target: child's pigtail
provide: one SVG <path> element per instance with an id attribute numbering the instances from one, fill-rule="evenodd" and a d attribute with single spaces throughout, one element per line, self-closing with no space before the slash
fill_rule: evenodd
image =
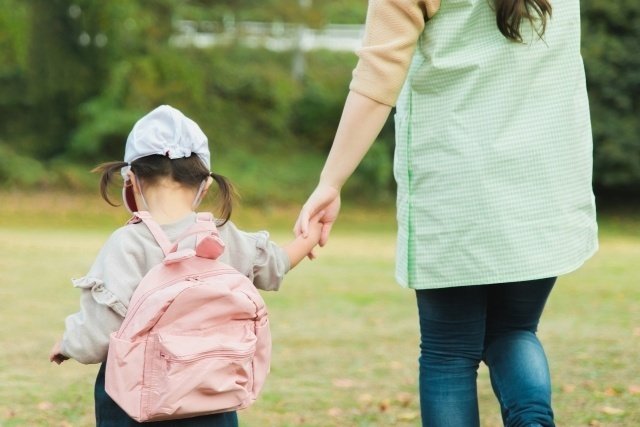
<path id="1" fill-rule="evenodd" d="M 217 225 L 221 226 L 228 222 L 232 214 L 233 204 L 236 194 L 232 184 L 227 178 L 221 175 L 211 172 L 210 175 L 217 184 L 219 189 L 218 196 L 218 204 L 220 207 L 220 211 Z"/>
<path id="2" fill-rule="evenodd" d="M 100 193 L 102 197 L 106 202 L 112 206 L 116 207 L 121 205 L 112 202 L 109 197 L 108 192 L 109 185 L 113 183 L 113 176 L 116 172 L 119 176 L 121 168 L 127 166 L 129 163 L 118 161 L 103 163 L 94 168 L 91 172 L 97 173 L 101 173 L 100 184 Z"/>

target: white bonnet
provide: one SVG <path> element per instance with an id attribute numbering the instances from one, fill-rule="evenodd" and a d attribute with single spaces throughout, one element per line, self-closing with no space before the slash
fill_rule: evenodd
<path id="1" fill-rule="evenodd" d="M 163 155 L 173 159 L 188 157 L 195 153 L 200 158 L 205 166 L 210 170 L 210 154 L 207 137 L 196 123 L 178 110 L 168 105 L 162 105 L 151 111 L 136 122 L 127 139 L 125 150 L 124 161 L 128 163 L 127 167 L 122 168 L 121 173 L 125 179 L 131 163 L 137 159 L 151 155 Z"/>

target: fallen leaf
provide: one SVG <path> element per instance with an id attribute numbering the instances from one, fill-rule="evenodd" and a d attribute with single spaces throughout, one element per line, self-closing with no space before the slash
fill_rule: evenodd
<path id="1" fill-rule="evenodd" d="M 350 388 L 354 387 L 355 383 L 354 381 L 350 379 L 343 378 L 341 379 L 334 379 L 332 383 L 334 387 L 339 388 Z"/>
<path id="2" fill-rule="evenodd" d="M 401 363 L 397 361 L 392 361 L 390 364 L 390 368 L 393 370 L 399 370 L 405 367 L 404 366 L 402 363 Z"/>
<path id="3" fill-rule="evenodd" d="M 562 385 L 562 391 L 566 393 L 572 393 L 576 390 L 576 386 L 573 384 L 566 384 Z"/>
<path id="4" fill-rule="evenodd" d="M 414 397 L 411 393 L 402 392 L 397 394 L 396 399 L 401 406 L 405 407 L 409 406 L 412 402 Z"/>
<path id="5" fill-rule="evenodd" d="M 411 421 L 415 420 L 419 417 L 419 413 L 415 411 L 410 411 L 412 412 L 405 412 L 398 415 L 398 420 L 401 421 Z"/>
<path id="6" fill-rule="evenodd" d="M 378 405 L 380 411 L 382 412 L 386 412 L 390 407 L 390 403 L 389 399 L 385 399 L 381 401 L 380 401 Z"/>
<path id="7" fill-rule="evenodd" d="M 332 417 L 338 417 L 342 415 L 342 409 L 333 407 L 335 408 L 328 409 L 328 415 Z"/>
<path id="8" fill-rule="evenodd" d="M 612 387 L 607 387 L 609 388 L 605 389 L 604 393 L 606 396 L 613 397 L 617 396 L 619 393 Z"/>
<path id="9" fill-rule="evenodd" d="M 599 421 L 595 420 L 591 420 L 589 423 L 589 426 L 592 427 L 600 427 L 601 425 Z"/>
<path id="10" fill-rule="evenodd" d="M 38 403 L 37 407 L 39 410 L 46 411 L 51 410 L 54 406 L 51 402 L 45 401 L 41 401 L 43 402 Z"/>
<path id="11" fill-rule="evenodd" d="M 367 405 L 371 404 L 371 403 L 373 400 L 373 396 L 370 394 L 362 394 L 358 396 L 358 401 L 360 404 Z"/>
<path id="12" fill-rule="evenodd" d="M 402 384 L 409 386 L 415 386 L 417 377 L 413 375 L 409 376 L 405 376 L 403 380 L 402 379 Z"/>
<path id="13" fill-rule="evenodd" d="M 605 406 L 600 408 L 600 412 L 610 415 L 620 415 L 624 414 L 624 410 L 622 409 L 609 406 Z"/>
<path id="14" fill-rule="evenodd" d="M 636 394 L 640 394 L 640 385 L 630 385 L 628 388 L 628 389 L 630 393 L 635 395 Z"/>

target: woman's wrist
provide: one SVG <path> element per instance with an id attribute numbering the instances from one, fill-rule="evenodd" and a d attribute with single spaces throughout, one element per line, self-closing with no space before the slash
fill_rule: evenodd
<path id="1" fill-rule="evenodd" d="M 323 170 L 320 175 L 318 183 L 318 187 L 323 187 L 328 188 L 333 190 L 339 194 L 342 188 L 348 177 L 341 178 L 336 176 L 330 172 L 326 172 Z"/>

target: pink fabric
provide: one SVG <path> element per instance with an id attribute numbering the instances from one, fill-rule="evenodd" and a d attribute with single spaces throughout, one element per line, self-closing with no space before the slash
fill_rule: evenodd
<path id="1" fill-rule="evenodd" d="M 271 338 L 266 306 L 261 296 L 249 279 L 231 267 L 215 259 L 224 249 L 211 216 L 203 219 L 199 214 L 198 222 L 179 239 L 198 234 L 197 248 L 176 251 L 177 244 L 169 245 L 170 249 L 164 262 L 150 270 L 135 291 L 120 330 L 111 335 L 107 360 L 106 391 L 131 417 L 140 422 L 190 417 L 245 408 L 257 398 L 269 371 L 271 348 Z M 168 241 L 159 227 L 149 215 L 137 215 L 149 228 L 153 235 L 166 246 Z"/>

